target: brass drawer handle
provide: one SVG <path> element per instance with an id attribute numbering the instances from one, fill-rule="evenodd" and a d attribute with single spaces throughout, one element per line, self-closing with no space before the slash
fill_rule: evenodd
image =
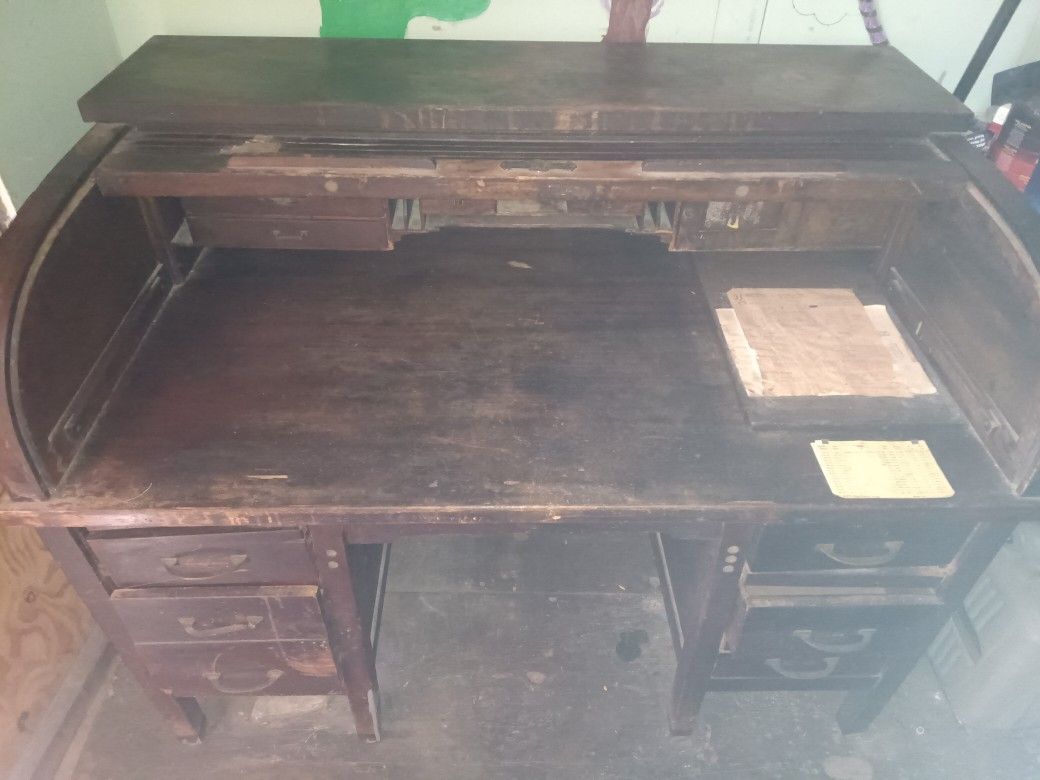
<path id="1" fill-rule="evenodd" d="M 775 672 L 788 679 L 797 680 L 817 680 L 827 678 L 835 671 L 840 659 L 834 655 L 822 659 L 823 667 L 819 669 L 806 671 L 789 669 L 785 667 L 783 659 L 777 658 L 766 659 L 765 664 Z"/>
<path id="2" fill-rule="evenodd" d="M 214 671 L 207 671 L 202 675 L 213 687 L 218 693 L 233 695 L 254 694 L 264 691 L 278 681 L 284 674 L 284 670 L 270 669 L 265 674 L 263 681 L 253 685 L 231 686 L 223 683 L 223 673 Z"/>
<path id="3" fill-rule="evenodd" d="M 240 571 L 249 558 L 246 553 L 231 553 L 220 550 L 199 550 L 174 556 L 160 558 L 160 561 L 168 573 L 181 579 L 192 580 L 203 580 Z"/>
<path id="4" fill-rule="evenodd" d="M 501 162 L 500 167 L 504 170 L 525 170 L 537 172 L 547 172 L 557 170 L 572 171 L 577 168 L 577 164 L 569 160 L 558 160 L 531 159 L 527 160 L 505 160 Z"/>
<path id="5" fill-rule="evenodd" d="M 865 649 L 870 643 L 876 631 L 874 628 L 864 628 L 851 632 L 859 638 L 848 642 L 820 640 L 818 631 L 806 629 L 800 629 L 793 631 L 793 635 L 809 647 L 821 652 L 832 653 L 854 653 Z M 841 639 L 840 635 L 834 639 Z"/>
<path id="6" fill-rule="evenodd" d="M 833 543 L 822 543 L 815 545 L 815 550 L 830 559 L 845 566 L 856 568 L 865 568 L 882 566 L 888 564 L 896 558 L 904 546 L 904 542 L 900 540 L 890 540 L 882 543 L 885 552 L 874 555 L 856 555 L 843 553 L 836 549 L 837 545 Z"/>
<path id="7" fill-rule="evenodd" d="M 278 229 L 272 229 L 272 237 L 277 241 L 304 241 L 309 235 L 309 231 L 305 229 L 301 229 L 295 232 L 283 232 Z"/>
<path id="8" fill-rule="evenodd" d="M 178 621 L 188 635 L 197 638 L 204 638 L 219 637 L 256 629 L 263 621 L 263 616 L 246 616 L 236 615 L 233 621 L 229 623 L 215 625 L 202 623 L 197 618 L 191 617 L 179 617 Z"/>

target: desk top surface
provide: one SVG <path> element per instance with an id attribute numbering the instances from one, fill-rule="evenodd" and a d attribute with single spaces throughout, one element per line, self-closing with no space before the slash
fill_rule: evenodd
<path id="1" fill-rule="evenodd" d="M 970 111 L 892 47 L 674 44 L 633 44 L 159 36 L 151 39 L 80 100 L 84 120 L 205 132 L 223 129 L 314 134 L 404 133 L 512 136 L 649 137 L 703 133 L 867 133 L 894 136 L 967 129 Z"/>
<path id="2" fill-rule="evenodd" d="M 221 508 L 238 518 L 308 507 L 351 513 L 441 512 L 451 508 L 603 507 L 638 512 L 640 507 L 696 508 L 741 503 L 846 507 L 867 504 L 832 495 L 810 449 L 817 438 L 923 438 L 958 493 L 953 500 L 887 502 L 889 506 L 1000 504 L 1011 498 L 1011 491 L 957 409 L 910 424 L 829 424 L 810 418 L 805 426 L 754 430 L 744 416 L 713 318 L 689 256 L 671 254 L 649 239 L 590 232 L 447 232 L 403 240 L 394 254 L 215 251 L 175 295 L 50 506 L 55 511 L 109 511 L 131 523 L 134 513 L 182 507 Z M 863 255 L 825 255 L 831 283 L 854 286 L 865 301 L 877 298 Z M 802 281 L 797 261 L 772 255 L 765 280 Z"/>

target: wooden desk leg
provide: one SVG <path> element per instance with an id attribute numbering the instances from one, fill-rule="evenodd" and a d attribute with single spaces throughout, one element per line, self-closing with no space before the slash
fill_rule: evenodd
<path id="1" fill-rule="evenodd" d="M 131 637 L 110 603 L 109 592 L 95 570 L 88 553 L 81 545 L 74 531 L 63 528 L 40 528 L 39 532 L 42 540 L 58 563 L 102 630 L 121 656 L 123 663 L 136 678 L 152 702 L 183 742 L 194 744 L 201 741 L 205 725 L 205 717 L 195 698 L 176 697 L 158 687 L 154 682 L 144 663 L 138 655 Z"/>
<path id="2" fill-rule="evenodd" d="M 357 591 L 351 572 L 343 528 L 334 526 L 310 526 L 308 535 L 312 553 L 317 567 L 320 591 L 319 596 L 334 656 L 353 715 L 358 736 L 368 742 L 380 741 L 379 693 L 370 634 L 356 595 Z"/>
<path id="3" fill-rule="evenodd" d="M 740 576 L 749 545 L 754 537 L 754 529 L 750 526 L 727 524 L 720 542 L 688 541 L 662 535 L 658 560 L 667 599 L 672 592 L 672 621 L 678 660 L 669 709 L 670 731 L 675 735 L 691 735 L 703 699 L 707 692 L 721 640 L 738 601 Z"/>

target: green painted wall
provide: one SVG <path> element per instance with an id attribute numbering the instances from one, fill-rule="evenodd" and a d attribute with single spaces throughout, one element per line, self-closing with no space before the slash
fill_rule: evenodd
<path id="1" fill-rule="evenodd" d="M 476 17 L 487 9 L 492 0 L 387 0 L 383 3 L 370 0 L 320 0 L 322 19 L 320 36 L 328 37 L 404 38 L 408 24 L 413 17 L 423 16 L 445 21 L 459 21 Z"/>
<path id="2" fill-rule="evenodd" d="M 88 128 L 80 119 L 76 105 L 77 99 L 121 60 L 104 2 L 100 0 L 3 0 L 0 4 L 0 172 L 16 206 L 20 206 L 49 170 Z"/>

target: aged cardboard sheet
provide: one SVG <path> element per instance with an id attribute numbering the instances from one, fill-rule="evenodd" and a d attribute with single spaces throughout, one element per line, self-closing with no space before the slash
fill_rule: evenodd
<path id="1" fill-rule="evenodd" d="M 936 393 L 936 389 L 906 344 L 884 305 L 864 306 L 851 290 L 831 288 L 734 288 L 727 293 L 732 308 L 719 308 L 716 314 L 739 376 L 749 396 L 870 396 L 907 397 Z"/>

